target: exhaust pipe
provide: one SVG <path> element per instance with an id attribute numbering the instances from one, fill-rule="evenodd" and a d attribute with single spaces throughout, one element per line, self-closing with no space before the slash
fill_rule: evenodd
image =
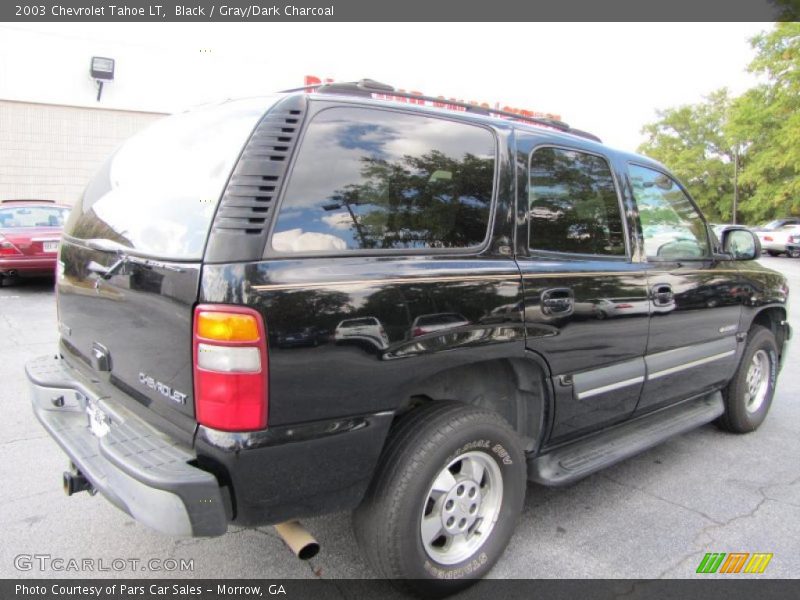
<path id="1" fill-rule="evenodd" d="M 316 556 L 320 549 L 320 545 L 306 529 L 297 521 L 289 521 L 273 526 L 284 542 L 295 555 L 298 558 L 302 560 L 308 560 Z"/>
<path id="2" fill-rule="evenodd" d="M 83 475 L 80 471 L 74 470 L 76 471 L 65 471 L 63 474 L 63 489 L 66 495 L 69 496 L 80 492 L 87 491 L 93 494 L 94 490 L 92 485 Z"/>

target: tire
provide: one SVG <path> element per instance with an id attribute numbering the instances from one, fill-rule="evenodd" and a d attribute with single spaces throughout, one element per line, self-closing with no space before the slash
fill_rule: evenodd
<path id="1" fill-rule="evenodd" d="M 523 505 L 527 482 L 525 455 L 518 436 L 501 416 L 494 412 L 451 401 L 438 401 L 416 409 L 401 418 L 392 428 L 373 481 L 353 520 L 354 532 L 362 550 L 374 570 L 403 588 L 426 595 L 440 596 L 453 593 L 470 585 L 489 571 L 502 554 L 512 535 Z M 479 481 L 471 478 L 482 471 Z"/>
<path id="2" fill-rule="evenodd" d="M 791 258 L 800 258 L 800 249 L 792 249 L 787 252 L 787 255 Z"/>
<path id="3" fill-rule="evenodd" d="M 739 366 L 734 377 L 723 392 L 725 411 L 718 421 L 718 425 L 725 430 L 736 433 L 746 433 L 754 431 L 763 423 L 771 405 L 776 383 L 778 367 L 778 348 L 774 336 L 770 330 L 760 326 L 754 326 L 748 334 L 748 341 Z"/>
<path id="4" fill-rule="evenodd" d="M 780 255 L 782 253 L 775 251 L 771 250 L 767 250 L 767 254 L 772 257 L 776 257 Z"/>

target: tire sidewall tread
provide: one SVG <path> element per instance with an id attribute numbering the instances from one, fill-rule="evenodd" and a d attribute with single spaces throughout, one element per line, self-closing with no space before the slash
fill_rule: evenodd
<path id="1" fill-rule="evenodd" d="M 761 326 L 754 326 L 748 334 L 748 340 L 738 368 L 733 378 L 724 391 L 725 411 L 718 423 L 725 430 L 736 433 L 748 433 L 756 430 L 765 420 L 773 399 L 777 378 L 779 357 L 777 343 L 771 330 Z M 759 409 L 754 414 L 747 411 L 744 401 L 744 393 L 747 388 L 746 379 L 748 369 L 754 355 L 760 349 L 766 350 L 770 360 L 770 376 L 767 396 Z"/>
<path id="2" fill-rule="evenodd" d="M 406 579 L 405 587 L 424 593 L 450 593 L 468 585 L 488 572 L 503 552 L 512 534 L 524 500 L 527 473 L 524 450 L 517 435 L 499 414 L 458 402 L 439 401 L 416 409 L 400 419 L 390 434 L 375 477 L 362 504 L 354 515 L 354 529 L 357 539 L 369 561 L 383 576 L 392 579 Z M 477 441 L 482 442 L 470 450 L 483 451 L 494 459 L 503 476 L 503 502 L 495 526 L 486 542 L 471 556 L 462 562 L 445 566 L 428 557 L 419 535 L 419 519 L 424 499 L 436 474 L 451 460 Z"/>

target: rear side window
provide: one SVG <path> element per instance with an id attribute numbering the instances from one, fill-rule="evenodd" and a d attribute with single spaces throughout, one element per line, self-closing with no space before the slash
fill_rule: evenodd
<path id="1" fill-rule="evenodd" d="M 594 255 L 624 256 L 626 252 L 620 207 L 612 173 L 607 161 L 601 157 L 583 152 L 558 148 L 544 147 L 533 151 L 530 158 L 529 173 L 529 247 L 534 250 Z"/>
<path id="2" fill-rule="evenodd" d="M 273 250 L 284 253 L 365 251 L 442 248 L 461 249 L 480 245 L 486 237 L 489 220 L 495 167 L 495 138 L 490 131 L 481 127 L 437 118 L 364 108 L 337 107 L 321 111 L 311 122 L 305 134 L 272 237 Z"/>
<path id="3" fill-rule="evenodd" d="M 87 187 L 81 204 L 75 207 L 65 229 L 67 234 L 80 239 L 105 239 L 145 254 L 180 260 L 201 258 L 212 219 L 226 183 L 244 145 L 260 118 L 274 102 L 276 98 L 253 98 L 228 102 L 164 118 L 126 141 L 108 161 Z"/>

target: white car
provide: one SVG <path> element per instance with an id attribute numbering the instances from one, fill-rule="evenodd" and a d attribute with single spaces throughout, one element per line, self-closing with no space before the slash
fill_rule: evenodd
<path id="1" fill-rule="evenodd" d="M 776 230 L 768 231 L 757 231 L 756 233 L 761 243 L 762 250 L 771 256 L 777 256 L 780 254 L 786 254 L 791 257 L 796 258 L 800 257 L 800 225 L 786 225 Z"/>
<path id="2" fill-rule="evenodd" d="M 448 330 L 470 325 L 470 321 L 460 314 L 454 313 L 437 313 L 418 316 L 413 322 L 411 328 L 411 337 L 417 337 L 438 331 Z"/>
<path id="3" fill-rule="evenodd" d="M 334 334 L 334 341 L 337 343 L 343 343 L 349 341 L 361 341 L 370 343 L 380 349 L 386 349 L 389 345 L 389 340 L 384 328 L 378 319 L 374 317 L 364 317 L 360 318 L 347 319 L 340 322 L 336 328 Z"/>

